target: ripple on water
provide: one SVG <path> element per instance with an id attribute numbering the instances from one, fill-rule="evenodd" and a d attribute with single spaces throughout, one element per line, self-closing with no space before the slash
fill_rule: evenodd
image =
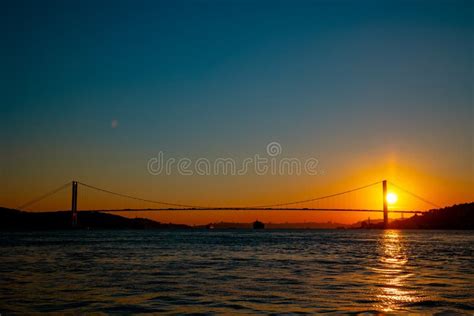
<path id="1" fill-rule="evenodd" d="M 204 312 L 230 314 L 268 314 L 359 313 L 368 314 L 398 312 L 472 314 L 474 309 L 473 276 L 474 232 L 384 231 L 259 231 L 230 231 L 91 231 L 16 233 L 1 233 L 2 260 L 0 260 L 0 312 L 28 314 L 38 312 L 169 313 L 198 314 Z"/>

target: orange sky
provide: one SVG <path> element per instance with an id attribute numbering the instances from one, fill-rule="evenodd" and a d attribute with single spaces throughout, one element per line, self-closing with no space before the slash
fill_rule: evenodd
<path id="1" fill-rule="evenodd" d="M 119 176 L 114 176 L 115 181 L 92 177 L 77 180 L 116 192 L 128 194 L 148 199 L 195 205 L 230 206 L 240 206 L 269 204 L 307 199 L 343 191 L 385 179 L 393 182 L 441 206 L 473 201 L 474 197 L 472 180 L 462 174 L 435 172 L 431 169 L 437 167 L 414 160 L 410 163 L 398 154 L 390 153 L 380 165 L 376 155 L 365 154 L 352 161 L 352 166 L 346 165 L 336 169 L 338 161 L 333 164 L 327 164 L 323 175 L 311 176 L 258 176 L 254 175 L 238 176 L 133 176 L 122 182 Z M 224 221 L 231 222 L 250 222 L 256 219 L 267 222 L 328 222 L 351 223 L 369 217 L 373 219 L 382 217 L 380 213 L 299 212 L 216 211 L 158 212 L 119 213 L 121 215 L 131 217 L 145 217 L 164 222 L 195 224 Z M 294 207 L 316 207 L 381 209 L 382 184 L 343 196 L 322 201 L 295 205 Z M 129 200 L 79 186 L 79 209 L 146 208 L 160 206 L 154 204 Z M 53 183 L 49 181 L 47 186 L 32 178 L 29 187 L 9 187 L 10 194 L 2 196 L 1 206 L 15 207 L 51 189 L 60 182 Z M 31 210 L 70 209 L 70 189 L 68 188 L 54 196 L 32 206 Z M 424 210 L 432 207 L 389 185 L 389 191 L 398 194 L 398 201 L 389 209 L 410 210 Z M 399 218 L 400 214 L 391 214 L 390 217 Z"/>

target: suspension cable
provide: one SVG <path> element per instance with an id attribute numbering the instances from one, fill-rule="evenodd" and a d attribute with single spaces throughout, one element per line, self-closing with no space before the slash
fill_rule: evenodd
<path id="1" fill-rule="evenodd" d="M 26 203 L 18 207 L 19 210 L 21 210 L 44 199 L 64 189 L 70 185 L 72 183 L 70 182 L 67 183 L 49 192 Z"/>
<path id="2" fill-rule="evenodd" d="M 389 183 L 400 190 L 422 201 L 428 204 L 437 208 L 440 208 L 440 206 L 426 199 L 411 192 L 390 181 Z"/>
<path id="3" fill-rule="evenodd" d="M 246 208 L 251 208 L 253 207 L 258 208 L 273 207 L 291 205 L 298 204 L 315 201 L 333 197 L 349 193 L 367 188 L 381 183 L 383 181 L 378 181 L 367 185 L 352 189 L 338 193 L 333 194 L 304 200 L 294 201 L 285 203 L 281 203 L 264 205 L 250 206 Z"/>
<path id="4" fill-rule="evenodd" d="M 284 206 L 305 203 L 320 200 L 337 196 L 349 193 L 367 188 L 381 183 L 381 180 L 373 183 L 346 191 L 324 196 L 303 200 L 282 203 L 263 205 L 259 205 L 247 206 L 241 208 L 248 208 L 246 209 Z M 184 204 L 173 203 L 154 200 L 146 199 L 125 194 L 119 193 L 104 189 L 80 182 L 78 183 L 86 187 L 93 189 L 110 194 L 122 197 L 150 203 L 166 205 L 171 206 L 193 208 L 202 209 L 209 208 L 209 206 L 203 206 Z"/>
<path id="5" fill-rule="evenodd" d="M 172 203 L 154 200 L 146 199 L 129 195 L 115 192 L 100 188 L 80 182 L 77 182 L 80 184 L 86 187 L 100 191 L 114 195 L 122 197 L 150 203 L 166 205 L 179 207 L 198 208 L 206 208 L 202 206 L 201 206 L 182 204 Z"/>
<path id="6" fill-rule="evenodd" d="M 241 207 L 246 209 L 257 208 L 263 208 L 285 206 L 310 202 L 316 201 L 338 196 L 367 188 L 381 183 L 383 181 L 378 181 L 373 183 L 363 186 L 337 193 L 313 198 L 302 200 L 281 203 L 262 205 L 257 205 Z M 131 199 L 151 203 L 179 207 L 202 209 L 210 208 L 208 206 L 202 206 L 185 204 L 173 203 L 155 200 L 146 199 L 116 192 L 100 188 L 81 182 L 77 182 L 77 183 L 89 188 L 113 195 Z M 18 207 L 20 210 L 32 205 L 64 189 L 71 184 L 69 182 L 57 188 Z M 389 183 L 395 187 L 408 194 L 434 207 L 439 208 L 440 206 L 428 200 L 409 191 L 390 181 Z"/>

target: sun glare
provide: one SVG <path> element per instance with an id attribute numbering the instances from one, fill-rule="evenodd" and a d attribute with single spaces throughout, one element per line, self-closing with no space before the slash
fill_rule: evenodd
<path id="1" fill-rule="evenodd" d="M 396 194 L 394 193 L 388 193 L 386 197 L 386 199 L 389 204 L 393 204 L 397 202 L 398 198 Z"/>

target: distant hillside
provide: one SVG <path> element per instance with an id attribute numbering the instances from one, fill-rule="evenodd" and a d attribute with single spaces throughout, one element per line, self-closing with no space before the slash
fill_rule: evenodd
<path id="1" fill-rule="evenodd" d="M 431 210 L 425 214 L 418 216 L 416 215 L 410 218 L 402 220 L 396 220 L 390 223 L 390 228 L 407 229 L 474 229 L 474 202 L 470 203 L 460 204 L 438 209 Z"/>
<path id="2" fill-rule="evenodd" d="M 370 220 L 365 220 L 356 222 L 350 225 L 350 228 L 383 228 L 384 222 L 384 220 L 382 219 L 368 219 Z"/>
<path id="3" fill-rule="evenodd" d="M 350 225 L 332 222 L 327 222 L 323 223 L 317 222 L 304 222 L 302 223 L 270 223 L 266 224 L 266 228 L 273 229 L 331 229 L 342 228 L 346 228 Z"/>
<path id="4" fill-rule="evenodd" d="M 27 212 L 0 207 L 0 230 L 39 230 L 62 229 L 71 229 L 71 211 L 43 212 Z M 177 224 L 165 224 L 151 220 L 142 218 L 137 218 L 131 219 L 116 215 L 105 213 L 85 211 L 81 211 L 78 215 L 78 228 L 106 229 L 181 229 L 190 228 L 190 226 Z"/>
<path id="5" fill-rule="evenodd" d="M 324 223 L 310 222 L 304 223 L 265 223 L 265 229 L 328 229 L 343 228 L 347 228 L 349 225 L 337 223 L 329 222 Z M 244 223 L 222 222 L 212 223 L 206 225 L 196 226 L 194 228 L 207 228 L 211 227 L 215 229 L 252 229 L 254 223 Z"/>
<path id="6" fill-rule="evenodd" d="M 474 202 L 456 205 L 440 209 L 431 210 L 425 214 L 406 219 L 394 220 L 389 224 L 389 228 L 404 229 L 474 229 Z M 47 212 L 27 212 L 0 207 L 0 230 L 36 230 L 71 229 L 71 211 Z M 143 218 L 136 218 L 132 219 L 112 214 L 87 211 L 80 211 L 78 219 L 78 228 L 105 229 L 188 229 L 192 226 L 178 224 L 166 224 Z M 372 220 L 370 225 L 365 221 L 349 225 L 329 222 L 325 223 L 269 223 L 265 224 L 265 229 L 322 229 L 345 228 L 382 228 L 384 223 L 380 220 Z M 197 228 L 204 228 L 211 226 L 216 229 L 252 229 L 252 223 L 233 223 L 221 222 L 200 226 L 193 226 Z"/>

